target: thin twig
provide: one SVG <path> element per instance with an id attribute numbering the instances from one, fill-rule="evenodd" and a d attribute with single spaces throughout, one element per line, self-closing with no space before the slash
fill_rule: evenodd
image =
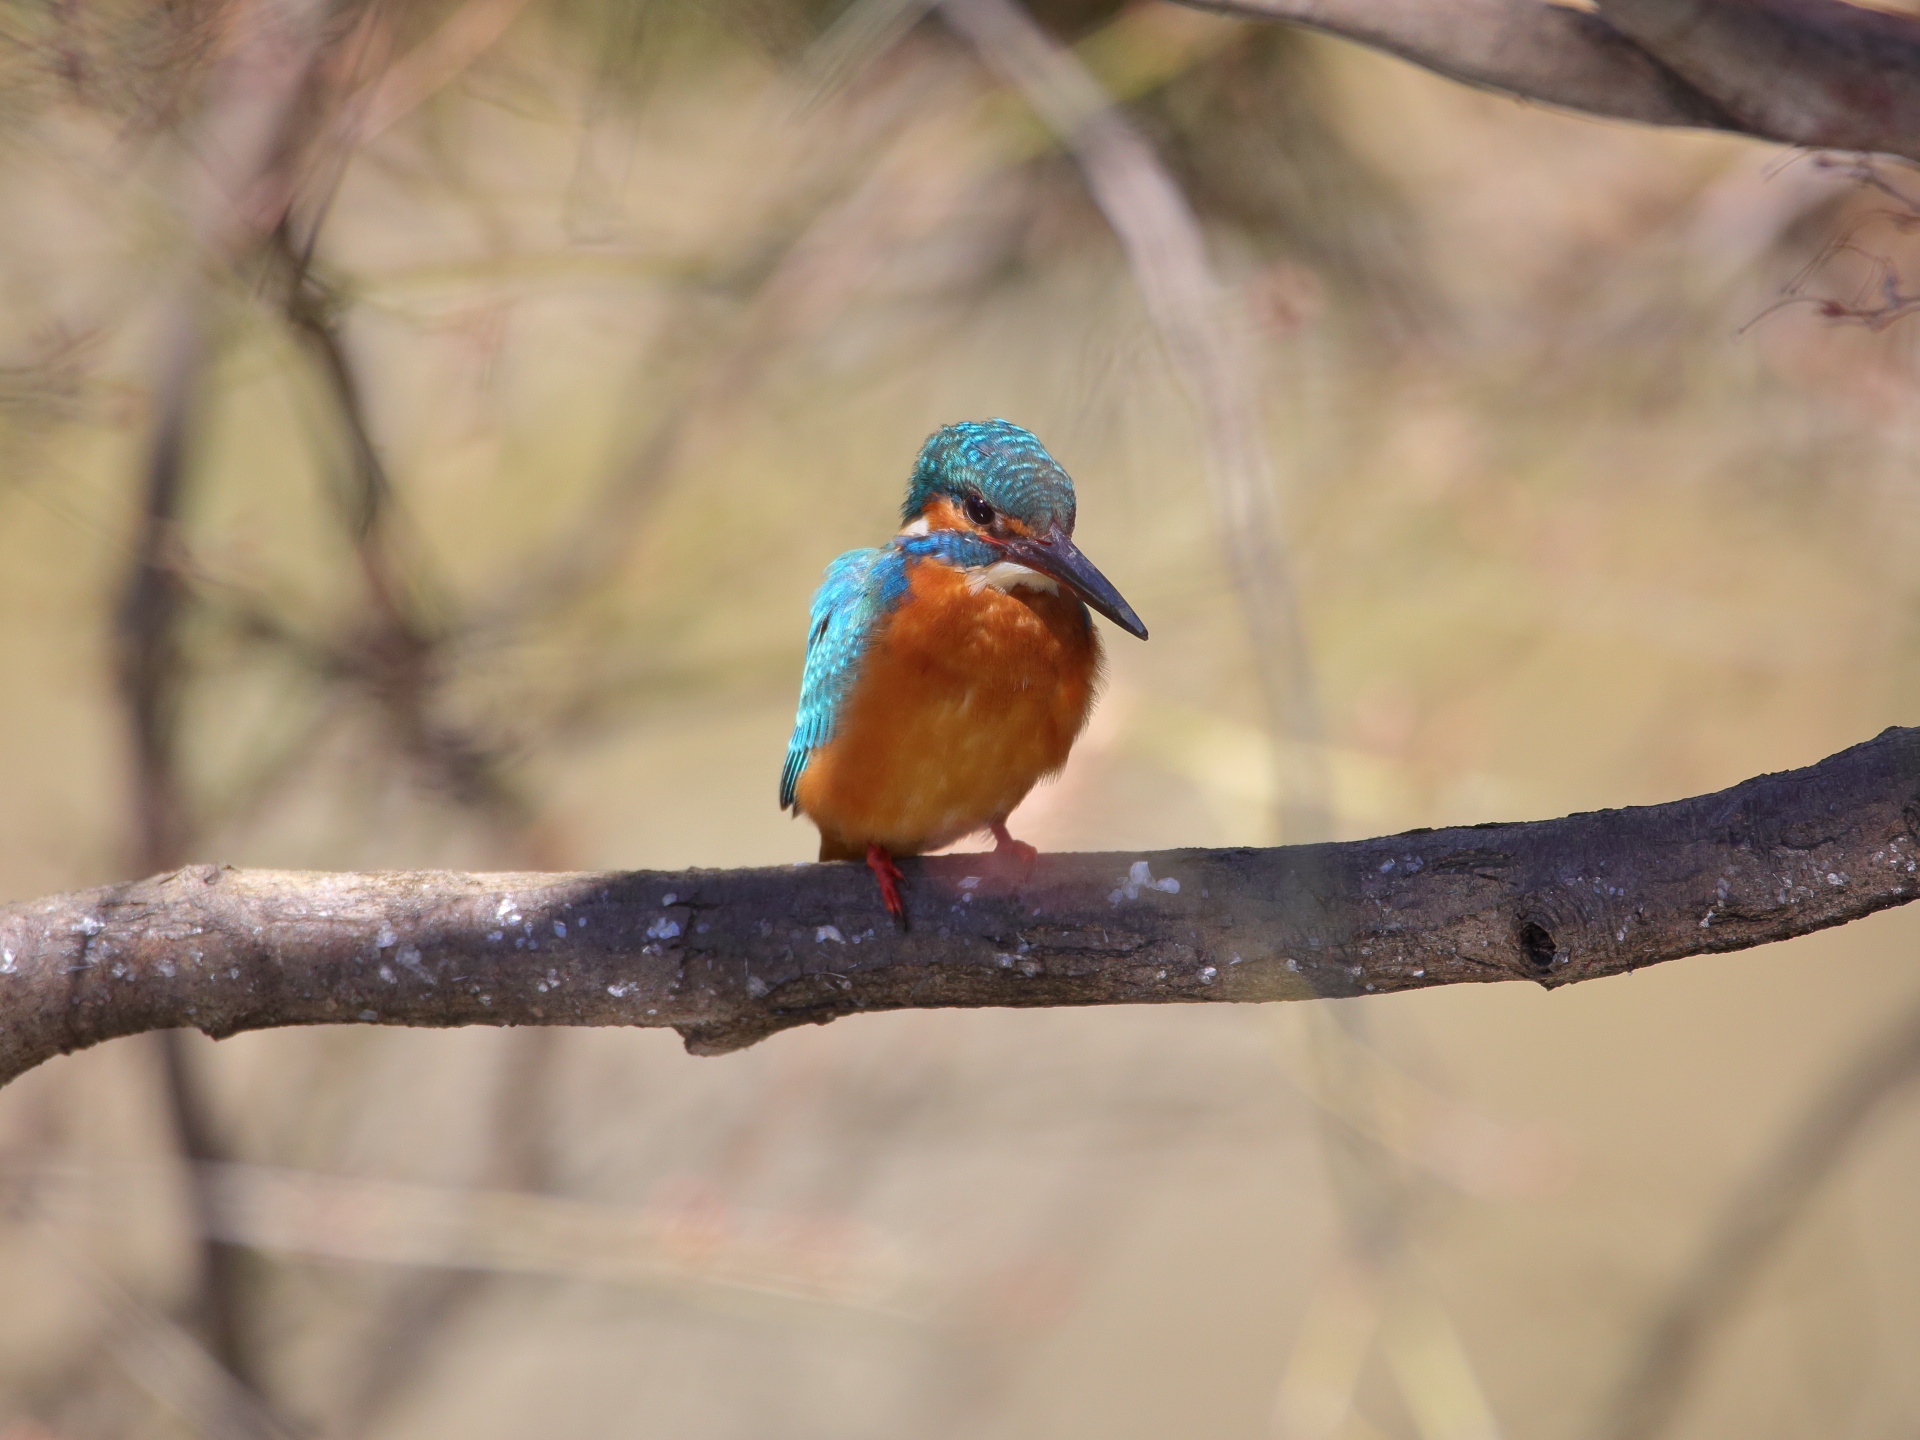
<path id="1" fill-rule="evenodd" d="M 939 77 L 916 72 L 906 82 L 919 102 L 912 121 L 891 133 L 876 157 L 813 199 L 802 216 L 772 227 L 748 251 L 756 260 L 737 284 L 745 291 L 729 324 L 701 328 L 719 339 L 682 365 L 683 377 L 651 430 L 549 544 L 465 620 L 465 634 L 486 638 L 553 614 L 603 586 L 632 552 L 647 519 L 675 479 L 690 470 L 707 448 L 732 432 L 730 426 L 771 364 L 841 316 L 928 207 L 925 137 L 946 118 L 929 110 L 928 94 Z M 684 298 L 689 317 L 711 301 L 711 295 L 692 293 Z"/>
<path id="2" fill-rule="evenodd" d="M 283 270 L 285 317 L 318 365 L 349 449 L 348 483 L 341 489 L 339 514 L 358 565 L 369 618 L 349 652 L 351 670 L 386 717 L 397 747 L 439 791 L 486 817 L 520 862 L 540 867 L 556 863 L 552 840 L 530 800 L 507 780 L 502 756 L 476 734 L 436 716 L 450 628 L 430 620 L 421 592 L 437 593 L 440 587 L 421 577 L 424 563 L 417 547 L 403 547 L 393 485 L 372 435 L 362 387 L 336 323 L 332 298 L 313 274 L 287 227 L 281 226 L 271 239 Z"/>
<path id="3" fill-rule="evenodd" d="M 42 1243 L 110 1316 L 103 1344 L 130 1379 L 150 1396 L 180 1418 L 191 1433 L 205 1440 L 293 1440 L 298 1432 L 279 1417 L 186 1331 L 164 1314 L 125 1289 L 88 1257 L 85 1249 L 48 1224 L 41 1229 Z"/>

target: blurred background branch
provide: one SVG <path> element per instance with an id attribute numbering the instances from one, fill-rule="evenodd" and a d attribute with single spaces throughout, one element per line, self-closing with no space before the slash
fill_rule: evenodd
<path id="1" fill-rule="evenodd" d="M 205 263 L 244 263 L 293 202 L 316 103 L 312 81 L 323 65 L 327 11 L 318 2 L 276 6 L 258 0 L 221 17 L 230 28 L 181 158 L 180 222 L 191 247 L 160 329 L 155 424 L 146 459 L 137 527 L 117 617 L 119 685 L 133 745 L 134 864 L 141 873 L 177 866 L 198 837 L 180 751 L 180 711 L 188 683 L 185 519 L 192 482 L 193 417 L 209 353 Z M 263 1398 L 250 1342 L 239 1251 L 219 1239 L 208 1221 L 213 1200 L 195 1177 L 224 1157 L 211 1104 L 180 1033 L 169 1028 L 158 1036 L 161 1082 L 200 1221 L 197 1292 L 188 1303 L 205 1332 L 211 1359 L 228 1377 L 208 1401 L 225 1416 L 216 1433 L 258 1437 L 286 1433 Z"/>
<path id="2" fill-rule="evenodd" d="M 1687 1394 L 1708 1362 L 1718 1334 L 1729 1326 L 1761 1270 L 1871 1123 L 1920 1076 L 1920 1010 L 1913 1010 L 1871 1041 L 1858 1057 L 1834 1076 L 1755 1174 L 1732 1194 L 1708 1241 L 1645 1332 L 1622 1379 L 1613 1405 L 1594 1432 L 1608 1440 L 1650 1440 L 1673 1431 Z"/>
<path id="3" fill-rule="evenodd" d="M 1278 837 L 1295 844 L 1324 839 L 1329 822 L 1326 777 L 1317 757 L 1323 729 L 1278 510 L 1277 480 L 1255 400 L 1260 388 L 1252 347 L 1211 268 L 1201 228 L 1179 186 L 1141 135 L 1070 52 L 1056 45 L 1014 0 L 941 0 L 941 11 L 979 50 L 986 64 L 1019 91 L 1073 154 L 1096 202 L 1121 243 L 1145 305 L 1195 406 L 1199 410 L 1219 536 L 1242 596 L 1254 658 L 1275 739 Z"/>
<path id="4" fill-rule="evenodd" d="M 1436 6 L 1390 0 L 1182 0 L 1211 10 L 1303 24 L 1386 50 L 1457 80 L 1593 114 L 1653 124 L 1738 130 L 1765 139 L 1818 148 L 1877 152 L 1920 160 L 1920 19 L 1833 0 L 1604 0 L 1595 12 L 1532 0 L 1452 0 Z"/>

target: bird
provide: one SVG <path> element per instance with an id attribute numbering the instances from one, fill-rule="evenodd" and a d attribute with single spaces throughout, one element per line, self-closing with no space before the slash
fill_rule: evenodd
<path id="1" fill-rule="evenodd" d="M 1032 432 L 1004 418 L 944 425 L 925 440 L 912 467 L 898 532 L 886 546 L 851 550 L 833 559 L 812 599 L 800 698 L 780 782 L 780 808 L 813 821 L 820 834 L 820 860 L 865 860 L 892 918 L 906 924 L 897 858 L 935 850 L 971 834 L 990 830 L 997 854 L 1029 867 L 1038 852 L 1007 832 L 1007 818 L 1037 782 L 1061 769 L 1094 704 L 1104 660 L 1088 607 L 1142 641 L 1149 632 L 1122 596 L 1073 543 L 1077 500 L 1071 477 Z"/>

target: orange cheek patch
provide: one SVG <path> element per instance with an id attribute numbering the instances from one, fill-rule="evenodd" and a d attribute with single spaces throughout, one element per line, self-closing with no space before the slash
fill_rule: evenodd
<path id="1" fill-rule="evenodd" d="M 961 507 L 948 496 L 935 496 L 920 513 L 931 531 L 959 531 L 976 534 L 987 533 L 966 517 Z M 1007 535 L 1029 538 L 1036 533 L 1011 516 L 1002 515 L 999 522 L 1001 530 Z"/>
<path id="2" fill-rule="evenodd" d="M 971 523 L 956 504 L 947 496 L 937 496 L 921 511 L 921 518 L 926 519 L 929 530 L 962 531 L 977 533 L 978 528 Z"/>

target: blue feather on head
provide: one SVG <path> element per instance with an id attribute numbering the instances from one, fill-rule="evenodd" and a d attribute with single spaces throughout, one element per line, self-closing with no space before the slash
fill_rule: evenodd
<path id="1" fill-rule="evenodd" d="M 902 513 L 905 523 L 917 518 L 935 497 L 944 495 L 959 501 L 969 493 L 979 494 L 990 506 L 1039 534 L 1055 524 L 1068 536 L 1074 531 L 1076 502 L 1072 479 L 1031 432 L 1005 419 L 949 424 L 934 432 L 922 446 L 914 468 Z"/>

